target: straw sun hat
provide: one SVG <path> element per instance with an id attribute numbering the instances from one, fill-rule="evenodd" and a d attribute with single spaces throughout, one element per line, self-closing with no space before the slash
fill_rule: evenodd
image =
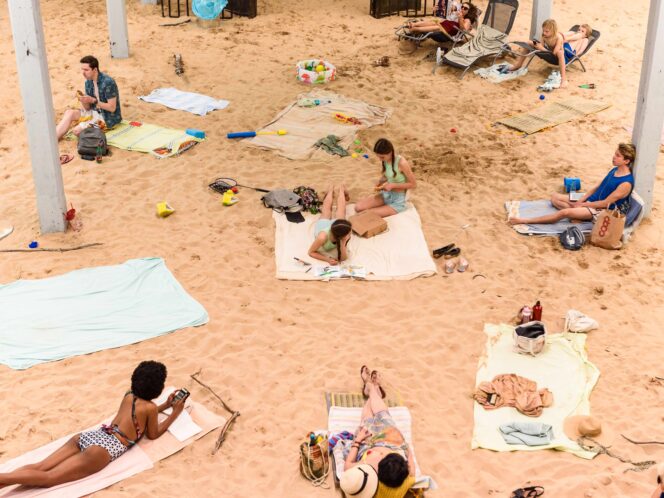
<path id="1" fill-rule="evenodd" d="M 372 498 L 376 492 L 378 485 L 378 477 L 376 471 L 369 464 L 360 464 L 345 471 L 341 477 L 340 482 L 340 487 L 349 498 Z"/>
<path id="2" fill-rule="evenodd" d="M 564 420 L 563 429 L 569 439 L 576 441 L 583 436 L 591 438 L 604 446 L 609 445 L 615 438 L 615 434 L 607 428 L 603 426 L 600 420 L 596 417 L 585 415 L 578 415 L 568 417 Z"/>

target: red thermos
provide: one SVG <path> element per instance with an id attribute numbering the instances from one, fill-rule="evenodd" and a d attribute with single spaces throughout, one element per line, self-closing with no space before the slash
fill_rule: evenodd
<path id="1" fill-rule="evenodd" d="M 542 317 L 542 312 L 543 310 L 539 300 L 538 300 L 534 306 L 533 307 L 533 318 L 531 318 L 535 321 L 541 321 Z"/>

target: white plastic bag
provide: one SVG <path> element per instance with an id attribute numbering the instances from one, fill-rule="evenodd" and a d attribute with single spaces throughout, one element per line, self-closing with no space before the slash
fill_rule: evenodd
<path id="1" fill-rule="evenodd" d="M 585 333 L 599 328 L 598 322 L 592 318 L 574 309 L 569 309 L 566 315 L 564 330 L 566 332 Z"/>

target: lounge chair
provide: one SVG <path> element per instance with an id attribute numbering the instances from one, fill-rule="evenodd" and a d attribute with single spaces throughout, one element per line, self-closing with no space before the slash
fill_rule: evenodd
<path id="1" fill-rule="evenodd" d="M 527 68 L 536 56 L 551 65 L 558 66 L 559 64 L 558 58 L 550 51 L 546 50 L 532 50 L 531 46 L 524 42 L 515 42 L 514 44 L 529 50 L 529 52 L 525 55 L 530 57 L 525 67 Z M 578 61 L 584 72 L 587 71 L 581 59 L 591 48 L 600 36 L 600 32 L 596 30 L 593 30 L 586 47 L 581 53 L 575 55 L 566 62 L 566 67 L 577 61 Z M 510 50 L 508 45 L 502 49 L 500 54 L 497 54 L 494 60 L 505 52 L 511 53 L 516 56 L 521 55 Z M 580 25 L 574 25 L 568 30 L 576 32 L 580 29 Z"/>
<path id="2" fill-rule="evenodd" d="M 458 43 L 465 42 L 472 35 L 468 32 L 464 30 L 459 30 L 453 37 L 442 31 L 435 31 L 423 33 L 411 34 L 408 30 L 407 25 L 401 25 L 395 29 L 395 34 L 397 37 L 398 41 L 407 40 L 413 42 L 413 48 L 410 54 L 419 48 L 423 42 L 429 39 L 441 44 L 446 43 L 451 43 L 455 47 Z M 477 27 L 476 22 L 472 27 L 474 31 Z M 478 9 L 478 16 L 481 15 L 481 10 Z"/>
<path id="3" fill-rule="evenodd" d="M 432 71 L 434 74 L 438 66 L 444 64 L 463 69 L 459 79 L 463 78 L 469 69 L 479 60 L 486 57 L 494 56 L 502 51 L 506 40 L 513 26 L 519 5 L 518 0 L 490 0 L 486 10 L 482 24 L 478 27 L 477 32 L 468 42 L 460 46 L 455 46 L 445 55 L 439 47 L 436 56 L 436 62 Z"/>

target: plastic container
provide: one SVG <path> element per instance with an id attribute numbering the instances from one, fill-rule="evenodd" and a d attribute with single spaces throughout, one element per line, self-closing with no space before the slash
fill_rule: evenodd
<path id="1" fill-rule="evenodd" d="M 539 300 L 538 300 L 532 309 L 532 320 L 537 321 L 541 321 L 542 317 L 543 308 L 542 307 Z"/>
<path id="2" fill-rule="evenodd" d="M 206 135 L 204 131 L 196 129 L 186 129 L 185 131 L 187 135 L 193 136 L 200 139 L 204 139 Z"/>
<path id="3" fill-rule="evenodd" d="M 565 177 L 564 180 L 564 186 L 566 193 L 568 193 L 572 191 L 577 191 L 581 190 L 581 181 L 579 178 L 571 177 Z"/>
<path id="4" fill-rule="evenodd" d="M 333 80 L 336 78 L 336 67 L 327 61 L 316 59 L 311 60 L 304 60 L 297 63 L 296 68 L 297 73 L 296 74 L 298 80 L 307 84 L 323 84 Z M 323 66 L 323 70 L 321 70 L 319 66 Z M 317 71 L 317 66 L 319 70 Z"/>

